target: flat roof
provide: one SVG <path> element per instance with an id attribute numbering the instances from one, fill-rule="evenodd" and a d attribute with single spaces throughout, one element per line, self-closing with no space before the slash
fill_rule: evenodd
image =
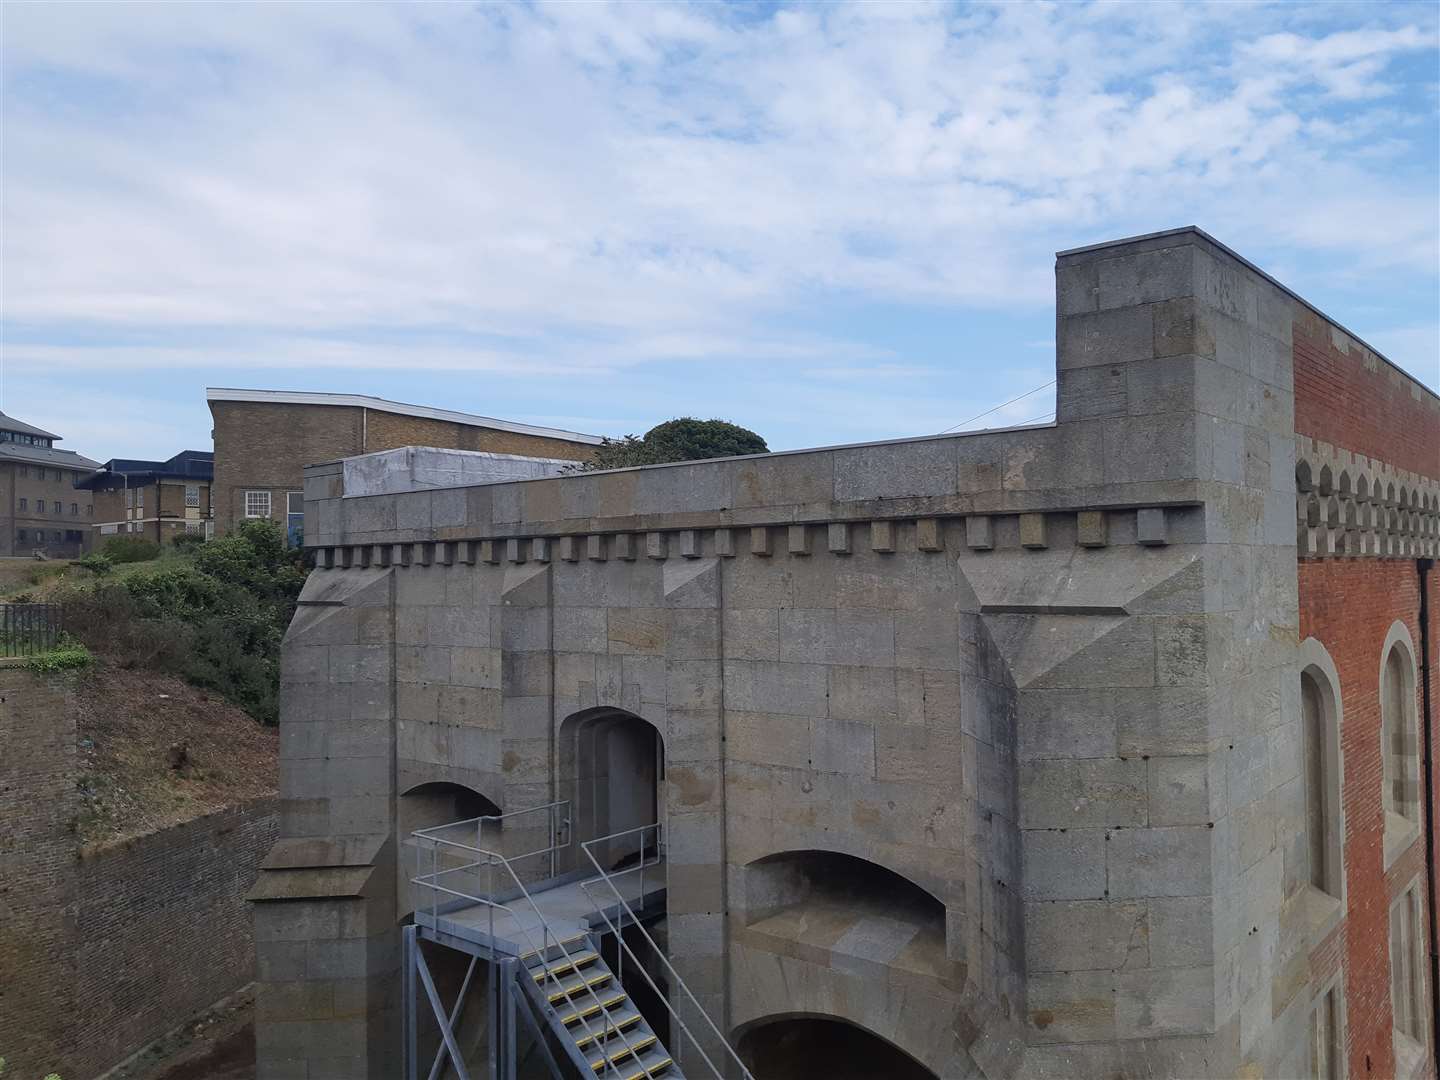
<path id="1" fill-rule="evenodd" d="M 207 401 L 334 406 L 360 408 L 515 433 L 598 446 L 604 440 L 599 436 L 566 430 L 530 425 L 451 410 L 397 402 L 366 395 L 337 393 L 269 390 L 211 387 L 206 390 Z"/>

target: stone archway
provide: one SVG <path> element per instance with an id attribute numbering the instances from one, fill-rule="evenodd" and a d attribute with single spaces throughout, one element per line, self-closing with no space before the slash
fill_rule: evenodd
<path id="1" fill-rule="evenodd" d="M 659 729 L 641 717 L 623 710 L 601 707 L 572 715 L 561 724 L 559 749 L 561 790 L 572 803 L 571 814 L 577 853 L 579 844 L 661 822 L 664 810 L 664 745 Z M 629 833 L 593 850 L 606 870 L 620 869 L 640 859 L 642 843 L 650 848 L 645 857 L 653 857 L 654 831 Z"/>
<path id="2" fill-rule="evenodd" d="M 407 921 L 421 900 L 428 903 L 428 890 L 419 890 L 410 883 L 418 871 L 428 871 L 429 867 L 417 863 L 417 847 L 411 833 L 419 830 L 499 814 L 499 807 L 485 796 L 463 785 L 445 781 L 419 783 L 405 792 L 397 800 L 396 814 L 397 864 L 397 919 L 402 922 Z M 472 835 L 466 842 L 475 843 Z"/>
<path id="3" fill-rule="evenodd" d="M 936 1074 L 889 1042 L 859 1025 L 829 1016 L 802 1013 L 764 1017 L 737 1030 L 735 1042 L 739 1056 L 753 1075 L 764 1080 L 804 1080 L 822 1076 L 829 1080 L 937 1080 Z"/>

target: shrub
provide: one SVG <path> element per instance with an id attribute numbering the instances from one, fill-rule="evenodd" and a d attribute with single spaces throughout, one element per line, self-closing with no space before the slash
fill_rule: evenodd
<path id="1" fill-rule="evenodd" d="M 172 546 L 178 549 L 188 549 L 206 543 L 206 537 L 201 533 L 180 532 L 173 536 L 171 540 Z"/>
<path id="2" fill-rule="evenodd" d="M 267 521 L 246 521 L 226 537 L 186 549 L 184 558 L 169 559 L 155 568 L 118 580 L 96 581 L 65 596 L 67 625 L 94 648 L 123 666 L 147 667 L 178 672 L 196 685 L 216 691 L 265 723 L 276 723 L 280 646 L 306 576 L 297 551 L 286 547 L 280 525 Z"/>
<path id="3" fill-rule="evenodd" d="M 754 432 L 720 419 L 704 420 L 682 417 L 655 426 L 642 437 L 627 435 L 618 440 L 606 439 L 596 451 L 592 460 L 576 464 L 572 471 L 590 471 L 769 452 L 765 440 Z"/>
<path id="4" fill-rule="evenodd" d="M 136 536 L 115 536 L 106 541 L 102 552 L 114 563 L 129 563 L 149 561 L 157 558 L 160 553 L 160 546 L 157 542 Z"/>
<path id="5" fill-rule="evenodd" d="M 98 576 L 106 576 L 113 570 L 113 562 L 109 556 L 97 552 L 85 556 L 75 562 L 77 566 Z"/>
<path id="6" fill-rule="evenodd" d="M 47 652 L 29 658 L 25 665 L 27 669 L 40 674 L 49 674 L 86 668 L 92 663 L 93 657 L 84 644 L 63 634 L 56 647 Z"/>

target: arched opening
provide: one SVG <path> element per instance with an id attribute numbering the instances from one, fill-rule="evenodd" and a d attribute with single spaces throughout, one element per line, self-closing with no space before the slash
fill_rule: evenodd
<path id="1" fill-rule="evenodd" d="M 417 844 L 412 834 L 416 831 L 499 814 L 500 810 L 491 800 L 467 787 L 451 782 L 429 782 L 412 787 L 398 799 L 396 816 L 399 857 L 397 861 L 397 915 L 402 922 L 416 910 L 417 905 L 430 905 L 431 890 L 412 884 L 412 878 L 469 861 L 460 851 L 451 852 Z M 473 827 L 456 830 L 450 839 L 474 845 L 478 842 L 479 830 Z M 456 889 L 467 890 L 481 886 L 473 874 L 461 874 L 450 882 Z"/>
<path id="2" fill-rule="evenodd" d="M 1342 886 L 1340 818 L 1339 733 L 1334 690 L 1324 672 L 1313 666 L 1302 671 L 1301 682 L 1306 823 L 1310 883 L 1315 889 L 1340 899 Z"/>
<path id="3" fill-rule="evenodd" d="M 1381 703 L 1384 755 L 1385 807 L 1388 813 L 1413 823 L 1418 821 L 1418 751 L 1415 718 L 1415 684 L 1409 652 L 1397 641 L 1390 645 L 1382 667 L 1381 690 Z"/>
<path id="4" fill-rule="evenodd" d="M 948 986 L 963 980 L 964 966 L 946 954 L 946 905 L 921 886 L 894 871 L 857 857 L 825 850 L 796 850 L 768 856 L 747 865 L 744 876 L 745 940 L 754 947 L 787 954 L 826 953 L 841 957 L 854 956 Z"/>
<path id="5" fill-rule="evenodd" d="M 652 724 L 629 712 L 613 709 L 594 709 L 569 717 L 562 725 L 560 737 L 562 784 L 572 802 L 571 811 L 577 842 L 608 839 L 590 849 L 606 870 L 622 869 L 655 856 L 656 832 L 642 828 L 661 822 L 664 805 L 664 752 L 662 736 Z"/>
<path id="6" fill-rule="evenodd" d="M 937 1080 L 936 1074 L 889 1042 L 858 1026 L 830 1017 L 810 1015 L 772 1017 L 746 1026 L 738 1033 L 737 1052 L 752 1074 L 764 1080 L 808 1080 L 815 1076 L 830 1080 Z"/>

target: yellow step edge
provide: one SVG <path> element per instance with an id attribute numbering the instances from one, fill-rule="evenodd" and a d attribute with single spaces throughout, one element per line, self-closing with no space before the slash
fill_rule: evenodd
<path id="1" fill-rule="evenodd" d="M 673 1063 L 673 1058 L 667 1057 L 662 1060 L 646 1066 L 642 1066 L 639 1070 L 624 1077 L 623 1080 L 644 1080 L 648 1076 L 669 1068 Z"/>
<path id="2" fill-rule="evenodd" d="M 590 950 L 569 960 L 563 960 L 556 964 L 534 969 L 533 975 L 537 983 L 542 982 L 548 977 L 576 970 L 580 967 L 599 959 L 599 953 Z"/>
<path id="3" fill-rule="evenodd" d="M 591 977 L 582 979 L 581 983 L 573 987 L 565 988 L 550 994 L 548 998 L 549 1003 L 553 1005 L 560 1001 L 573 998 L 577 993 L 582 993 L 589 988 L 601 985 L 611 980 L 612 974 L 607 970 Z"/>
<path id="4" fill-rule="evenodd" d="M 616 1023 L 612 1023 L 604 1030 L 597 1032 L 583 1035 L 575 1039 L 575 1045 L 582 1050 L 589 1044 L 600 1038 L 618 1031 L 623 1031 L 639 1024 L 644 1017 L 637 1013 Z"/>
<path id="5" fill-rule="evenodd" d="M 532 949 L 519 955 L 519 959 L 523 961 L 538 956 L 543 952 L 551 948 L 566 947 L 576 943 L 585 941 L 588 936 L 582 933 L 566 939 L 558 939 L 554 942 L 539 949 Z"/>
<path id="6" fill-rule="evenodd" d="M 610 1009 L 626 1000 L 627 994 L 621 991 L 609 999 L 604 999 L 560 1018 L 562 1024 L 567 1025 L 581 1019 L 587 1019 L 603 1009 Z"/>
<path id="7" fill-rule="evenodd" d="M 614 1053 L 598 1061 L 592 1063 L 592 1069 L 597 1073 L 603 1071 L 608 1065 L 613 1065 L 632 1055 L 637 1056 L 652 1047 L 658 1040 L 658 1035 L 651 1034 L 627 1046 L 622 1042 Z"/>

